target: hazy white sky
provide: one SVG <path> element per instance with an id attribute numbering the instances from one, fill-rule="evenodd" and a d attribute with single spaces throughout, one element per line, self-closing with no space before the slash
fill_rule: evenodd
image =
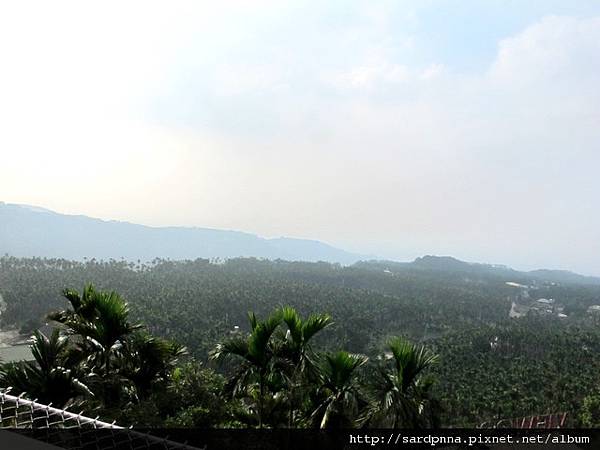
<path id="1" fill-rule="evenodd" d="M 520 268 L 553 267 L 600 275 L 600 1 L 566 2 L 562 0 L 456 0 L 287 2 L 261 1 L 78 2 L 3 2 L 0 11 L 0 201 L 39 205 L 62 212 L 155 225 L 188 225 L 242 230 L 262 235 L 316 238 L 350 250 L 403 260 L 423 254 L 448 254 L 467 260 L 504 263 Z"/>

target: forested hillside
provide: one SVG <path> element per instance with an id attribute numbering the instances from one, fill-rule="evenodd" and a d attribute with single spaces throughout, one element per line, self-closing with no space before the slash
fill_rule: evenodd
<path id="1" fill-rule="evenodd" d="M 597 316 L 587 308 L 600 302 L 600 287 L 592 283 L 563 283 L 544 279 L 540 273 L 530 274 L 489 266 L 469 270 L 433 260 L 407 264 L 365 261 L 349 268 L 333 264 L 237 259 L 222 261 L 201 260 L 178 262 L 157 259 L 148 264 L 119 261 L 97 261 L 77 262 L 53 259 L 22 259 L 6 257 L 0 259 L 0 292 L 7 304 L 1 318 L 2 327 L 16 327 L 27 333 L 47 322 L 46 314 L 66 308 L 63 289 L 93 283 L 98 289 L 116 291 L 129 302 L 132 320 L 146 324 L 150 333 L 185 345 L 195 359 L 225 375 L 230 374 L 233 366 L 208 358 L 219 344 L 231 336 L 252 331 L 246 312 L 253 311 L 259 317 L 266 317 L 279 308 L 290 305 L 301 315 L 328 314 L 334 322 L 313 338 L 316 349 L 336 351 L 342 349 L 369 357 L 363 370 L 371 371 L 392 336 L 403 336 L 416 343 L 423 344 L 438 356 L 438 362 L 427 370 L 436 379 L 431 391 L 441 403 L 441 422 L 443 426 L 474 425 L 488 420 L 567 411 L 573 424 L 577 426 L 584 399 L 600 385 L 600 334 Z M 538 308 L 537 299 L 552 299 L 553 310 Z M 509 314 L 516 305 L 527 312 L 511 318 Z"/>

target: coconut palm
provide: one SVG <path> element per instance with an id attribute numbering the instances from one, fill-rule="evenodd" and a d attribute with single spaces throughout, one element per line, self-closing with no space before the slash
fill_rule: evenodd
<path id="1" fill-rule="evenodd" d="M 388 351 L 383 357 L 384 363 L 380 368 L 374 382 L 374 388 L 376 400 L 371 411 L 369 422 L 370 426 L 375 426 L 389 428 L 408 427 L 412 428 L 426 426 L 435 424 L 435 413 L 436 405 L 430 397 L 431 378 L 426 377 L 424 373 L 432 364 L 436 363 L 438 357 L 423 346 L 417 345 L 397 336 L 388 342 Z"/>
<path id="2" fill-rule="evenodd" d="M 34 361 L 26 361 L 6 363 L 0 367 L 0 386 L 12 388 L 12 392 L 18 394 L 25 394 L 31 398 L 47 404 L 51 403 L 62 408 L 75 398 L 84 395 L 92 395 L 87 386 L 78 379 L 74 371 L 65 367 L 68 342 L 66 337 L 59 334 L 59 330 L 55 329 L 49 338 L 39 331 L 35 331 L 32 337 L 30 346 Z"/>
<path id="3" fill-rule="evenodd" d="M 218 344 L 209 357 L 217 360 L 229 357 L 241 357 L 242 363 L 231 381 L 232 390 L 234 396 L 244 393 L 255 399 L 257 406 L 258 425 L 262 429 L 265 419 L 265 399 L 269 383 L 273 383 L 279 375 L 277 352 L 277 345 L 274 341 L 273 337 L 282 320 L 281 311 L 277 310 L 263 321 L 259 321 L 253 312 L 248 314 L 251 330 L 250 334 L 246 337 L 236 336 Z"/>
<path id="4" fill-rule="evenodd" d="M 358 380 L 358 369 L 368 361 L 367 356 L 349 353 L 345 351 L 339 351 L 335 353 L 326 355 L 318 367 L 319 372 L 320 384 L 317 390 L 317 405 L 312 414 L 313 421 L 322 429 L 330 427 L 341 428 L 348 428 L 355 425 L 363 404 L 365 403 Z"/>

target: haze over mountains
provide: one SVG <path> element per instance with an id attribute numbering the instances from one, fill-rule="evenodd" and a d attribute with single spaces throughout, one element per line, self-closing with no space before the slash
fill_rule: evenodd
<path id="1" fill-rule="evenodd" d="M 177 259 L 250 257 L 310 261 L 324 261 L 351 264 L 366 257 L 338 249 L 318 241 L 302 239 L 284 238 L 268 239 L 244 232 L 191 227 L 152 227 L 124 222 L 102 220 L 81 215 L 65 215 L 34 206 L 0 203 L 0 253 L 21 257 L 55 257 L 78 260 L 85 258 L 141 260 L 146 261 L 159 257 Z"/>
<path id="2" fill-rule="evenodd" d="M 245 232 L 191 227 L 153 227 L 125 222 L 107 221 L 80 215 L 65 215 L 44 208 L 0 202 L 0 253 L 18 257 L 49 257 L 82 260 L 86 258 L 139 260 L 148 261 L 158 257 L 174 259 L 253 257 L 302 261 L 323 261 L 348 265 L 367 260 L 370 268 L 408 268 L 421 270 L 470 274 L 482 274 L 514 277 L 525 276 L 530 279 L 540 279 L 566 283 L 600 284 L 600 278 L 585 276 L 562 270 L 538 270 L 527 272 L 520 272 L 505 266 L 464 262 L 451 257 L 425 256 L 412 262 L 375 261 L 373 257 L 348 252 L 316 240 L 285 238 L 269 239 Z"/>

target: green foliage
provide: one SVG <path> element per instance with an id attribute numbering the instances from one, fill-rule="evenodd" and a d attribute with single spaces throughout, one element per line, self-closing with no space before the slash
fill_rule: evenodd
<path id="1" fill-rule="evenodd" d="M 65 406 L 84 395 L 92 395 L 88 387 L 77 378 L 78 370 L 65 367 L 66 363 L 67 338 L 59 335 L 59 331 L 55 330 L 49 338 L 39 331 L 35 331 L 30 346 L 34 361 L 29 361 L 6 363 L 0 366 L 0 387 L 11 388 L 11 392 L 16 395 L 24 394 L 43 403 Z"/>
<path id="2" fill-rule="evenodd" d="M 247 338 L 236 336 L 217 345 L 211 355 L 213 359 L 217 360 L 233 356 L 241 358 L 242 362 L 236 374 L 232 379 L 234 396 L 242 396 L 248 402 L 255 405 L 259 428 L 262 428 L 265 421 L 265 408 L 270 384 L 277 382 L 276 378 L 281 377 L 279 362 L 277 355 L 277 343 L 272 338 L 282 320 L 282 313 L 278 309 L 263 321 L 259 321 L 253 312 L 248 313 L 248 320 L 250 324 L 251 331 Z"/>
<path id="3" fill-rule="evenodd" d="M 4 364 L 0 369 L 0 386 L 11 387 L 12 391 L 43 402 L 63 406 L 78 400 L 86 409 L 100 411 L 105 419 L 117 419 L 141 422 L 148 426 L 162 424 L 152 398 L 168 388 L 172 373 L 180 357 L 186 354 L 185 348 L 173 342 L 153 336 L 142 330 L 142 326 L 130 323 L 128 317 L 129 311 L 127 303 L 115 292 L 98 291 L 91 285 L 86 285 L 82 295 L 73 290 L 65 290 L 64 295 L 71 305 L 71 309 L 51 313 L 48 317 L 62 326 L 54 329 L 50 338 L 36 330 L 30 347 L 35 361 Z"/>
<path id="4" fill-rule="evenodd" d="M 438 360 L 438 356 L 423 346 L 416 345 L 403 338 L 396 338 L 390 339 L 388 346 L 389 352 L 380 357 L 384 362 L 379 366 L 373 385 L 373 392 L 376 400 L 370 413 L 369 425 L 382 428 L 414 428 L 434 426 L 438 425 L 437 416 L 439 407 L 435 400 L 431 398 L 430 389 L 433 383 L 432 379 L 423 374 Z"/>
<path id="5" fill-rule="evenodd" d="M 367 363 L 368 359 L 365 355 L 351 354 L 345 351 L 339 351 L 332 354 L 326 354 L 318 366 L 319 372 L 319 380 L 316 405 L 311 417 L 320 428 L 351 428 L 358 424 L 358 416 L 367 403 L 363 397 L 358 379 L 357 369 Z"/>
<path id="6" fill-rule="evenodd" d="M 329 264 L 237 259 L 215 263 L 205 260 L 175 262 L 158 259 L 147 264 L 92 260 L 83 263 L 54 259 L 0 257 L 0 289 L 7 307 L 0 318 L 3 325 L 21 327 L 29 319 L 38 320 L 49 310 L 64 308 L 64 298 L 59 295 L 64 286 L 83 285 L 93 280 L 99 291 L 113 289 L 129 300 L 126 315 L 115 302 L 106 300 L 107 308 L 86 306 L 93 293 L 68 293 L 70 307 L 63 319 L 70 343 L 65 358 L 77 377 L 95 393 L 95 400 L 86 400 L 89 407 L 109 409 L 102 390 L 116 417 L 122 410 L 150 401 L 161 406 L 148 417 L 175 418 L 177 410 L 162 414 L 161 395 L 172 386 L 173 364 L 166 363 L 164 370 L 150 361 L 147 369 L 141 365 L 153 343 L 135 350 L 132 343 L 144 334 L 143 330 L 126 328 L 144 322 L 150 336 L 184 344 L 197 361 L 224 374 L 229 410 L 222 423 L 258 425 L 258 405 L 261 401 L 266 426 L 315 426 L 310 419 L 317 401 L 323 401 L 317 394 L 319 349 L 332 353 L 340 349 L 370 357 L 368 362 L 356 371 L 364 402 L 382 401 L 374 384 L 383 385 L 382 371 L 394 374 L 393 360 L 377 359 L 391 337 L 401 336 L 438 354 L 440 360 L 416 376 L 424 389 L 432 375 L 437 381 L 426 390 L 422 420 L 431 427 L 437 421 L 426 412 L 433 399 L 441 401 L 440 422 L 445 426 L 473 426 L 489 420 L 564 411 L 577 418 L 586 398 L 598 385 L 600 341 L 600 317 L 586 313 L 589 305 L 600 304 L 600 286 L 559 281 L 545 282 L 542 274 L 531 275 L 507 270 L 490 270 L 469 265 L 439 267 L 428 261 L 410 265 L 370 261 L 350 267 Z M 535 314 L 512 320 L 507 315 L 518 290 L 506 285 L 507 280 L 529 286 L 531 298 L 553 298 L 563 305 L 568 318 Z M 276 310 L 281 312 L 272 334 L 264 324 L 259 334 L 253 326 Z M 220 342 L 232 357 L 222 358 L 218 367 L 207 357 Z M 94 329 L 90 317 L 106 315 L 115 318 Z M 201 416 L 202 404 L 199 410 L 181 413 L 184 422 Z M 308 322 L 321 315 L 337 319 L 314 320 L 315 332 L 311 337 Z M 70 328 L 68 321 L 79 307 L 81 319 Z M 259 367 L 264 367 L 263 396 L 260 392 Z M 363 407 L 358 420 L 374 420 Z M 254 319 L 245 317 L 248 310 L 255 311 Z"/>
<path id="7" fill-rule="evenodd" d="M 165 423 L 166 426 L 207 428 L 225 426 L 234 424 L 234 414 L 237 406 L 235 402 L 225 398 L 224 392 L 225 388 L 225 378 L 211 369 L 206 368 L 199 362 L 191 360 L 174 369 L 170 386 L 159 403 L 162 411 L 166 413 L 168 417 Z"/>
<path id="8" fill-rule="evenodd" d="M 596 390 L 596 391 L 592 393 L 584 398 L 583 405 L 579 417 L 580 423 L 583 427 L 590 428 L 600 428 L 600 391 Z"/>

